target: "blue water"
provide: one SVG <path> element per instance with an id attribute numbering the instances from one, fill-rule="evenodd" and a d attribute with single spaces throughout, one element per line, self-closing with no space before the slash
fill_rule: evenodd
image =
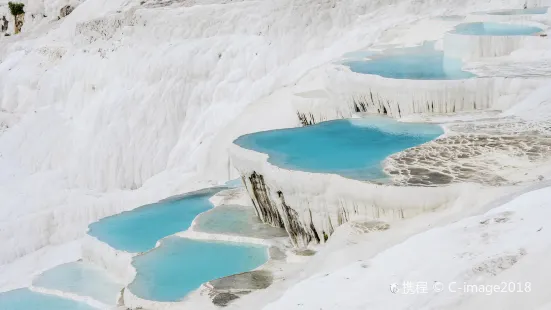
<path id="1" fill-rule="evenodd" d="M 457 25 L 452 32 L 458 34 L 480 36 L 508 36 L 531 35 L 542 31 L 542 29 L 537 27 L 529 26 L 518 25 L 498 23 L 484 22 L 478 22 L 476 23 L 468 23 Z"/>
<path id="2" fill-rule="evenodd" d="M 88 296 L 107 305 L 116 305 L 118 294 L 124 285 L 115 282 L 107 276 L 103 270 L 89 264 L 81 262 L 75 262 L 64 264 L 51 269 L 36 277 L 33 282 L 33 286 L 73 293 L 82 296 Z"/>
<path id="3" fill-rule="evenodd" d="M 18 290 L 9 291 L 4 293 L 0 293 L 0 309 L 3 310 L 94 310 L 94 308 L 83 303 L 80 303 L 75 301 L 54 296 L 37 293 L 31 291 L 27 289 L 16 289 Z"/>
<path id="4" fill-rule="evenodd" d="M 375 57 L 371 60 L 354 60 L 342 62 L 354 72 L 365 74 L 373 74 L 388 78 L 399 79 L 430 80 L 451 80 L 473 78 L 474 74 L 468 72 L 462 71 L 462 63 L 460 59 L 445 58 L 442 52 L 434 51 L 413 50 L 411 53 L 400 54 Z"/>
<path id="5" fill-rule="evenodd" d="M 378 117 L 371 117 L 363 119 L 329 121 L 306 127 L 275 130 L 249 134 L 240 137 L 233 142 L 244 148 L 268 154 L 270 163 L 283 168 L 311 172 L 332 173 L 359 180 L 381 180 L 387 177 L 382 170 L 381 162 L 389 155 L 434 139 L 443 133 L 441 126 L 428 124 L 400 123 L 388 118 Z"/>
<path id="6" fill-rule="evenodd" d="M 254 269 L 266 262 L 268 258 L 267 250 L 265 247 L 235 243 L 208 242 L 176 237 L 169 237 L 164 239 L 159 247 L 152 251 L 134 258 L 133 264 L 138 272 L 135 279 L 129 286 L 130 291 L 139 297 L 150 300 L 163 301 L 177 301 L 182 299 L 185 295 L 198 288 L 201 284 L 214 279 Z"/>
<path id="7" fill-rule="evenodd" d="M 540 14 L 546 14 L 549 8 L 545 7 L 541 7 L 539 8 L 519 9 L 507 10 L 503 10 L 491 12 L 486 13 L 486 14 L 493 15 L 522 15 L 535 14 L 533 15 Z"/>
<path id="8" fill-rule="evenodd" d="M 136 209 L 103 219 L 90 225 L 88 234 L 108 244 L 112 247 L 116 249 L 134 253 L 147 251 L 155 247 L 157 241 L 165 237 L 184 230 L 188 229 L 195 217 L 199 214 L 212 208 L 213 206 L 208 199 L 223 188 L 212 188 L 204 190 L 198 191 L 174 198 L 164 200 L 153 204 L 140 207 Z"/>

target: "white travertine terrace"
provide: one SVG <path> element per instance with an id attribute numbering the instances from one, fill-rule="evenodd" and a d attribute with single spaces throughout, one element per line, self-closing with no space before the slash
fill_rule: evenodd
<path id="1" fill-rule="evenodd" d="M 264 222 L 285 228 L 295 246 L 304 246 L 311 242 L 324 242 L 333 232 L 336 227 L 348 221 L 358 221 L 362 222 L 374 220 L 393 221 L 412 217 L 425 212 L 452 205 L 462 198 L 467 205 L 481 204 L 490 200 L 497 194 L 502 192 L 505 188 L 490 188 L 482 184 L 464 183 L 433 187 L 396 186 L 391 184 L 377 184 L 350 179 L 335 174 L 313 173 L 282 169 L 267 162 L 268 155 L 245 149 L 235 145 L 230 150 L 233 164 L 242 175 L 258 215 Z"/>
<path id="2" fill-rule="evenodd" d="M 536 34 L 532 35 L 490 36 L 492 35 L 468 35 L 450 32 L 444 36 L 444 53 L 447 57 L 460 58 L 464 60 L 476 60 L 481 58 L 505 56 L 527 44 L 533 44 L 532 41 L 537 40 L 543 41 L 545 38 L 540 37 Z"/>
<path id="3" fill-rule="evenodd" d="M 545 13 L 536 14 L 528 12 L 524 14 L 502 14 L 510 10 L 494 10 L 492 11 L 487 11 L 471 13 L 466 16 L 464 22 L 514 22 L 518 23 L 525 22 L 538 22 L 543 23 L 550 20 L 551 16 L 549 10 Z"/>
<path id="4" fill-rule="evenodd" d="M 182 308 L 182 304 L 179 302 L 164 302 L 148 300 L 139 297 L 134 294 L 126 287 L 123 294 L 124 306 L 134 309 L 134 308 L 151 309 L 165 310 L 180 309 Z"/>
<path id="5" fill-rule="evenodd" d="M 466 16 L 464 21 L 467 22 L 517 22 L 515 23 L 524 22 L 537 22 L 541 23 L 551 19 L 550 12 L 543 14 L 531 14 L 509 15 L 505 15 L 483 14 L 470 14 Z"/>
<path id="6" fill-rule="evenodd" d="M 106 270 L 110 274 L 118 278 L 123 283 L 128 283 L 132 282 L 136 275 L 136 271 L 132 264 L 132 258 L 138 254 L 136 253 L 131 253 L 118 250 L 113 248 L 107 244 L 89 235 L 86 235 L 83 242 L 82 251 L 83 260 L 100 267 Z"/>
<path id="7" fill-rule="evenodd" d="M 451 113 L 481 110 L 505 110 L 517 102 L 518 89 L 520 84 L 524 90 L 537 88 L 545 83 L 545 79 L 541 77 L 515 77 L 511 78 L 487 76 L 483 77 L 457 80 L 414 80 L 386 78 L 381 76 L 351 72 L 347 67 L 332 66 L 327 68 L 315 70 L 309 78 L 313 78 L 317 75 L 325 77 L 303 91 L 297 91 L 293 99 L 293 104 L 301 121 L 305 125 L 327 120 L 352 117 L 359 112 L 365 112 L 383 114 L 396 118 L 400 118 L 414 114 L 427 113 Z"/>
<path id="8" fill-rule="evenodd" d="M 551 6 L 551 0 L 526 0 L 525 3 L 525 4 L 528 8 L 537 7 L 542 7 Z"/>
<path id="9" fill-rule="evenodd" d="M 419 1 L 399 0 L 347 1 L 278 0 L 256 1 L 206 0 L 163 1 L 69 0 L 70 4 L 83 2 L 70 16 L 55 21 L 62 0 L 23 0 L 30 15 L 20 36 L 1 37 L 0 52 L 0 241 L 8 250 L 0 252 L 0 290 L 26 286 L 32 273 L 66 261 L 80 259 L 100 265 L 127 282 L 136 274 L 130 263 L 133 254 L 117 252 L 95 239 L 83 238 L 89 223 L 194 187 L 206 179 L 217 183 L 230 174 L 226 148 L 241 130 L 258 131 L 286 126 L 296 120 L 295 111 L 307 123 L 353 116 L 358 112 L 376 112 L 394 117 L 412 116 L 417 113 L 437 113 L 507 109 L 548 81 L 533 62 L 549 60 L 549 47 L 520 52 L 522 75 L 512 75 L 501 59 L 491 69 L 499 75 L 476 73 L 480 78 L 461 81 L 407 81 L 357 74 L 333 65 L 321 67 L 322 78 L 295 93 L 292 113 L 283 110 L 292 104 L 274 99 L 272 111 L 253 107 L 254 103 L 297 82 L 310 71 L 345 53 L 378 43 L 404 45 L 440 38 L 444 23 L 415 24 L 441 14 L 465 15 L 476 11 L 551 5 L 551 0 L 441 0 Z M 393 185 L 382 185 L 346 179 L 339 176 L 286 170 L 268 164 L 265 155 L 233 147 L 231 163 L 240 170 L 255 203 L 262 202 L 257 211 L 263 220 L 286 228 L 297 246 L 319 238 L 322 244 L 335 226 L 347 220 L 361 222 L 376 218 L 387 222 L 450 206 L 482 204 L 508 190 L 510 182 L 498 183 L 499 188 L 489 187 L 485 179 L 457 177 L 443 186 L 395 186 L 412 183 L 410 158 L 419 163 L 425 154 L 439 165 L 444 158 L 438 152 L 448 147 L 435 142 L 437 147 L 421 146 L 395 156 L 397 170 L 408 172 Z M 521 174 L 524 181 L 536 177 L 537 162 L 528 162 L 527 166 L 499 166 L 509 142 L 519 157 L 539 158 L 538 147 L 547 148 L 548 138 L 525 140 L 500 127 L 499 135 L 511 135 L 515 137 L 485 139 L 485 145 L 456 149 L 459 156 L 482 150 L 490 157 L 497 154 L 491 166 L 474 158 L 478 175 L 505 177 L 495 169 Z M 139 300 L 126 291 L 127 304 L 162 309 L 158 303 Z M 229 131 L 229 124 L 248 112 L 251 116 L 246 124 Z M 527 38 L 521 47 L 545 45 L 548 41 L 536 36 Z M 82 252 L 51 249 L 66 246 L 68 242 L 84 243 Z M 348 290 L 362 294 L 377 292 L 360 282 Z M 430 271 L 411 264 L 403 268 L 428 277 Z M 267 300 L 278 298 L 272 291 L 265 300 L 245 309 L 261 309 Z M 206 309 L 189 300 L 176 308 Z M 473 133 L 452 128 L 470 144 Z M 333 291 L 317 290 L 312 295 L 334 296 Z M 549 118 L 538 106 L 528 112 Z M 532 18 L 537 22 L 549 22 L 549 14 Z M 371 268 L 386 271 L 397 266 L 389 259 L 387 269 Z M 392 223 L 391 233 L 380 237 L 394 236 L 397 226 Z M 427 246 L 423 254 L 442 249 Z M 461 244 L 442 238 L 462 251 Z M 343 262 L 338 260 L 331 268 L 343 268 Z M 323 271 L 322 264 L 312 264 L 312 269 Z M 450 261 L 450 273 L 456 271 L 455 261 Z M 364 249 L 371 252 L 373 243 L 366 243 Z M 524 302 L 532 297 L 514 296 Z M 474 129 L 495 134 L 479 126 Z M 450 147 L 458 147 L 449 136 Z M 494 155 L 490 149 L 500 143 Z M 543 274 L 537 268 L 529 274 Z M 509 244 L 505 237 L 498 245 Z M 292 309 L 275 305 L 272 309 Z M 492 309 L 476 304 L 474 308 Z M 287 305 L 299 305 L 294 299 Z"/>
<path id="10" fill-rule="evenodd" d="M 86 304 L 97 309 L 107 309 L 112 308 L 112 305 L 108 305 L 101 302 L 90 297 L 67 292 L 58 290 L 41 288 L 43 287 L 30 286 L 29 289 L 34 292 L 43 294 L 50 295 L 72 300 Z"/>

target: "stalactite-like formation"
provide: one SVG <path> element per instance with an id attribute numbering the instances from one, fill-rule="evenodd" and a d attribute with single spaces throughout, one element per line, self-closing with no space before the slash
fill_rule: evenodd
<path id="1" fill-rule="evenodd" d="M 252 200 L 257 216 L 265 223 L 278 227 L 284 227 L 283 222 L 277 210 L 277 206 L 273 203 L 268 195 L 268 190 L 264 181 L 263 176 L 253 172 L 249 177 L 243 177 L 243 181 L 246 186 Z"/>
<path id="2" fill-rule="evenodd" d="M 300 218 L 299 213 L 286 203 L 284 195 L 282 191 L 273 192 L 266 184 L 263 176 L 253 171 L 251 174 L 242 178 L 245 184 L 251 198 L 257 214 L 262 221 L 273 226 L 284 228 L 287 232 L 293 244 L 298 247 L 304 247 L 312 241 L 321 242 L 320 236 L 312 222 L 312 216 L 310 212 L 310 224 L 305 224 Z M 331 235 L 332 229 L 329 233 Z"/>
<path id="3" fill-rule="evenodd" d="M 303 126 L 307 126 L 312 125 L 316 123 L 316 121 L 313 114 L 311 112 L 307 117 L 306 113 L 301 113 L 297 111 L 297 115 L 300 122 Z"/>

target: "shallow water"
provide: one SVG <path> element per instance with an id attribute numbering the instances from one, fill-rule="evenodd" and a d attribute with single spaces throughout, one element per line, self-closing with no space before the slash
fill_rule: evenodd
<path id="1" fill-rule="evenodd" d="M 466 79 L 476 76 L 470 72 L 462 71 L 462 63 L 460 59 L 445 58 L 442 52 L 414 50 L 410 53 L 391 55 L 385 55 L 368 60 L 355 60 L 342 62 L 349 67 L 351 71 L 358 73 L 378 75 L 383 77 L 397 79 L 428 80 L 447 80 Z"/>
<path id="2" fill-rule="evenodd" d="M 79 302 L 54 296 L 43 294 L 33 292 L 27 289 L 18 289 L 16 290 L 0 293 L 0 309 L 3 310 L 91 310 L 95 308 Z"/>
<path id="3" fill-rule="evenodd" d="M 508 24 L 501 23 L 481 22 L 475 23 L 468 23 L 457 25 L 452 32 L 458 34 L 480 36 L 508 36 L 531 35 L 542 31 L 542 29 L 537 27 L 520 25 Z"/>
<path id="4" fill-rule="evenodd" d="M 275 130 L 253 133 L 239 137 L 234 143 L 244 148 L 264 153 L 269 155 L 269 162 L 279 167 L 301 171 L 338 174 L 349 178 L 363 180 L 377 180 L 384 181 L 388 176 L 382 171 L 381 162 L 389 155 L 434 139 L 444 132 L 439 125 L 407 123 L 398 122 L 389 118 L 377 117 L 369 117 L 364 119 L 343 120 L 329 121 L 306 127 Z"/>
<path id="5" fill-rule="evenodd" d="M 134 258 L 133 264 L 138 272 L 135 279 L 129 286 L 130 291 L 139 297 L 151 300 L 162 301 L 178 301 L 207 281 L 234 274 L 252 270 L 260 266 L 268 260 L 267 247 L 236 243 L 208 242 L 176 237 L 169 237 L 164 239 L 159 247 L 152 251 Z"/>
<path id="6" fill-rule="evenodd" d="M 248 207 L 236 205 L 224 205 L 213 209 L 200 215 L 196 220 L 196 225 L 194 229 L 198 231 L 217 234 L 224 234 L 246 236 L 254 236 L 260 238 L 267 237 L 283 237 L 288 235 L 283 228 L 276 228 L 261 222 L 255 214 L 253 207 Z"/>
<path id="7" fill-rule="evenodd" d="M 74 262 L 58 266 L 47 271 L 35 278 L 33 286 L 73 293 L 80 296 L 88 296 L 107 305 L 116 305 L 118 294 L 124 285 L 117 283 L 106 274 L 103 270 L 89 264 L 81 262 Z"/>
<path id="8" fill-rule="evenodd" d="M 157 241 L 165 237 L 181 231 L 187 230 L 197 215 L 212 208 L 209 198 L 224 188 L 211 188 L 168 199 L 153 204 L 140 207 L 131 211 L 124 212 L 117 215 L 105 218 L 90 225 L 88 234 L 94 237 L 116 249 L 135 253 L 147 251 L 155 247 Z"/>

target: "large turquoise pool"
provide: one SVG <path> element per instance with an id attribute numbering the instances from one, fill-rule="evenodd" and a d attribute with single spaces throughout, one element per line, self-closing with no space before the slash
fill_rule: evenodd
<path id="1" fill-rule="evenodd" d="M 169 237 L 164 239 L 159 247 L 154 250 L 134 258 L 133 264 L 137 271 L 136 279 L 128 286 L 131 292 L 141 298 L 158 301 L 177 301 L 181 299 L 204 283 L 214 279 L 251 270 L 257 268 L 268 260 L 267 247 L 236 243 L 208 242 L 176 237 Z"/>
<path id="2" fill-rule="evenodd" d="M 408 123 L 398 122 L 389 118 L 379 117 L 369 117 L 364 119 L 342 120 L 329 121 L 306 127 L 275 130 L 253 133 L 239 137 L 234 143 L 244 148 L 268 154 L 270 163 L 283 168 L 312 172 L 338 174 L 349 178 L 363 180 L 383 180 L 388 177 L 382 170 L 381 162 L 390 155 L 408 148 L 433 140 L 444 132 L 439 125 Z"/>
<path id="3" fill-rule="evenodd" d="M 54 296 L 43 294 L 33 292 L 27 289 L 18 289 L 16 290 L 0 293 L 0 309 L 3 310 L 94 310 L 94 308 L 86 304 Z"/>
<path id="4" fill-rule="evenodd" d="M 136 209 L 103 219 L 90 225 L 88 234 L 94 237 L 116 249 L 134 253 L 143 252 L 151 249 L 155 247 L 157 241 L 165 237 L 184 230 L 188 229 L 195 217 L 199 214 L 212 208 L 209 198 L 224 188 L 209 188 L 209 189 L 193 192 L 182 196 L 170 198 L 153 204 L 140 207 Z"/>

